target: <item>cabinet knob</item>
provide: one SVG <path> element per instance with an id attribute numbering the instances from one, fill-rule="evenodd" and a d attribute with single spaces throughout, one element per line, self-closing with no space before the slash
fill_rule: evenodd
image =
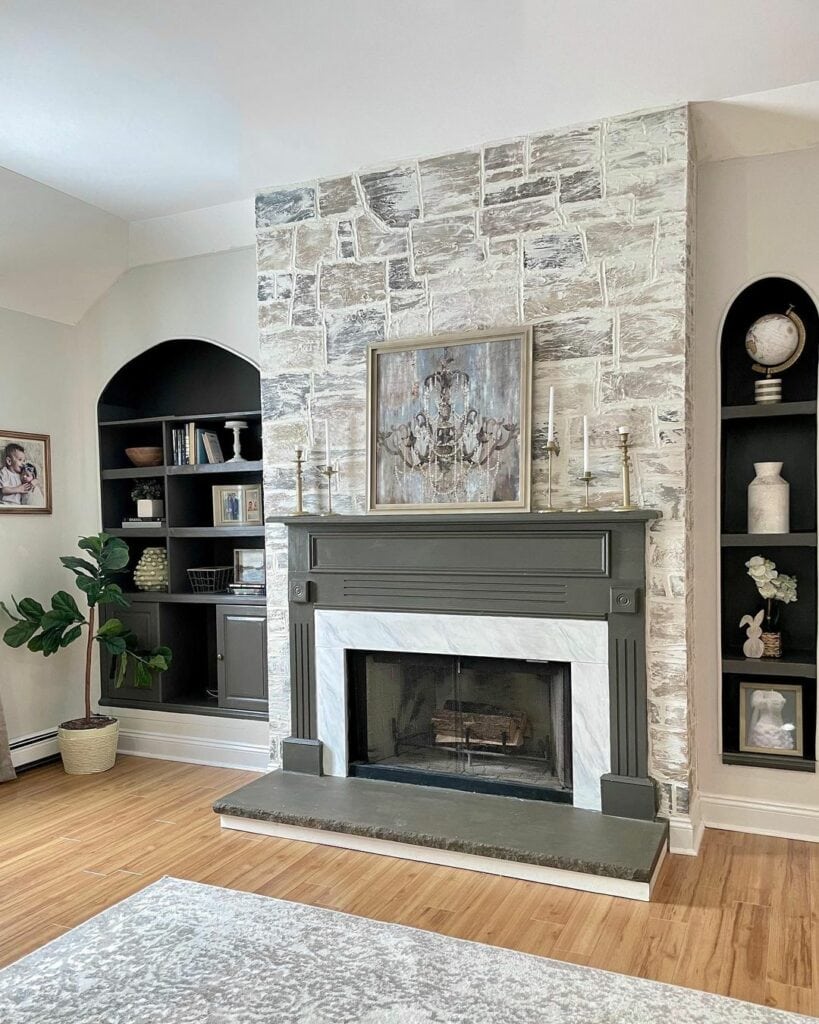
<path id="1" fill-rule="evenodd" d="M 219 661 L 223 661 L 224 659 L 224 655 L 220 653 L 218 653 L 217 656 L 217 660 Z"/>

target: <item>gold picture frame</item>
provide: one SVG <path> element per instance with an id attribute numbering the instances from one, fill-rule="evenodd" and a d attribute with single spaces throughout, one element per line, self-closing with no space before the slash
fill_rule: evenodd
<path id="1" fill-rule="evenodd" d="M 215 526 L 262 525 L 263 521 L 261 485 L 231 484 L 213 485 L 212 490 L 213 522 Z"/>
<path id="2" fill-rule="evenodd" d="M 0 428 L 0 514 L 9 515 L 40 514 L 52 514 L 52 481 L 50 435 Z"/>
<path id="3" fill-rule="evenodd" d="M 528 512 L 531 504 L 532 329 L 522 326 L 475 333 L 413 339 L 372 344 L 368 349 L 367 422 L 367 510 L 375 513 Z"/>
<path id="4" fill-rule="evenodd" d="M 739 750 L 743 752 L 796 757 L 804 757 L 803 687 L 798 684 L 742 681 L 739 685 Z M 781 744 L 791 730 L 794 735 L 793 746 L 775 745 L 778 740 Z M 766 746 L 759 742 L 766 737 L 771 743 Z M 761 699 L 755 700 L 755 694 L 759 694 Z M 781 697 L 781 702 L 775 698 L 777 694 Z M 793 706 L 787 707 L 790 698 Z"/>

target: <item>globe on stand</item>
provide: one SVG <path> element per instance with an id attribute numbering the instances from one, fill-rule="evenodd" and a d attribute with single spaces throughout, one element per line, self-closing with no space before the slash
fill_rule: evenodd
<path id="1" fill-rule="evenodd" d="M 746 334 L 745 343 L 746 350 L 753 361 L 753 370 L 766 376 L 763 380 L 755 382 L 755 401 L 760 404 L 780 402 L 782 397 L 780 378 L 772 376 L 792 366 L 803 352 L 805 341 L 805 327 L 791 306 L 785 314 L 774 313 L 763 315 L 753 323 Z"/>

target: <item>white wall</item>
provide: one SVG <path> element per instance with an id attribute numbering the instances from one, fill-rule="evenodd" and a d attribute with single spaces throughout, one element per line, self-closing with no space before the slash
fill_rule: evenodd
<path id="1" fill-rule="evenodd" d="M 79 535 L 100 529 L 96 410 L 98 396 L 113 374 L 131 358 L 155 344 L 173 338 L 195 337 L 217 342 L 258 363 L 254 248 L 136 268 L 121 276 L 75 329 L 0 309 L 0 347 L 6 381 L 10 366 L 32 386 L 3 387 L 0 397 L 0 426 L 53 435 L 54 515 L 0 519 L 0 595 L 32 593 L 43 597 L 69 582 L 56 557 L 72 550 Z M 121 715 L 122 749 L 136 753 L 259 768 L 267 767 L 269 730 L 266 722 L 129 710 Z M 0 651 L 0 688 L 12 741 L 31 734 L 53 730 L 59 722 L 82 712 L 82 651 L 74 648 L 46 660 L 3 647 Z"/>
<path id="2" fill-rule="evenodd" d="M 0 515 L 0 599 L 7 602 L 11 593 L 19 599 L 30 594 L 42 600 L 71 582 L 72 576 L 57 562 L 60 555 L 74 552 L 78 537 L 97 528 L 93 415 L 83 378 L 84 364 L 79 358 L 76 328 L 0 308 L 0 356 L 3 384 L 0 393 L 0 430 L 11 429 L 52 435 L 53 515 Z M 60 721 L 82 714 L 83 653 L 77 645 L 48 658 L 1 645 L 0 650 L 0 689 L 11 741 L 54 728 Z M 0 613 L 0 629 L 5 630 L 10 621 Z"/>
<path id="3" fill-rule="evenodd" d="M 706 824 L 819 839 L 819 784 L 816 775 L 723 765 L 720 758 L 719 675 L 719 611 L 715 567 L 718 563 L 717 475 L 719 470 L 718 433 L 718 349 L 721 318 L 738 291 L 757 277 L 775 274 L 795 278 L 817 298 L 819 294 L 819 148 L 705 164 L 698 169 L 696 265 L 697 270 L 694 411 L 694 525 L 696 738 L 701 806 Z"/>

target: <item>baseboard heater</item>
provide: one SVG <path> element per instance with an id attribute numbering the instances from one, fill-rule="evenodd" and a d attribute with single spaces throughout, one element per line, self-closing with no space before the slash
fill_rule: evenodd
<path id="1" fill-rule="evenodd" d="M 10 742 L 11 759 L 15 769 L 19 772 L 48 762 L 55 761 L 59 756 L 57 741 L 57 728 L 22 737 Z"/>

